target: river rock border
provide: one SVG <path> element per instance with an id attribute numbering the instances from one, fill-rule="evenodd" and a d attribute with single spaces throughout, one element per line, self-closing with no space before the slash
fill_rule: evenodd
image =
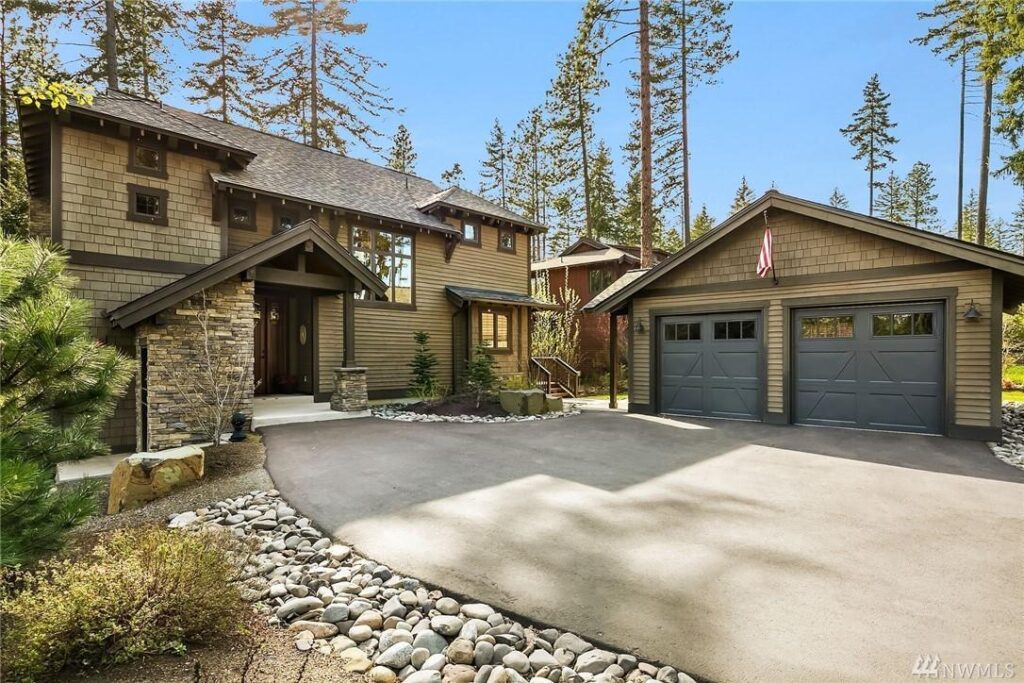
<path id="1" fill-rule="evenodd" d="M 169 527 L 199 529 L 220 528 L 247 542 L 254 550 L 237 558 L 241 571 L 237 581 L 242 596 L 271 623 L 294 633 L 298 651 L 314 650 L 340 659 L 345 670 L 364 674 L 371 683 L 622 683 L 694 683 L 691 677 L 673 668 L 640 661 L 634 655 L 603 650 L 574 634 L 556 629 L 528 626 L 507 617 L 484 603 L 464 603 L 354 552 L 350 547 L 334 542 L 288 505 L 276 490 L 258 491 L 170 517 Z"/>
<path id="2" fill-rule="evenodd" d="M 535 415 L 486 416 L 458 415 L 453 416 L 422 414 L 406 410 L 400 405 L 375 406 L 370 410 L 374 416 L 384 419 L 407 422 L 454 423 L 506 423 L 534 421 L 556 419 L 580 414 L 580 410 L 575 408 Z"/>
<path id="3" fill-rule="evenodd" d="M 1003 403 L 1002 411 L 1003 438 L 1001 442 L 988 444 L 995 456 L 1009 464 L 1024 470 L 1024 403 Z"/>

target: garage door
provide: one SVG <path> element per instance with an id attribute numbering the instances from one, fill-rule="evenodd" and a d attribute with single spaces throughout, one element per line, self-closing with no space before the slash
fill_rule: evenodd
<path id="1" fill-rule="evenodd" d="M 659 319 L 659 409 L 662 413 L 755 420 L 762 419 L 762 329 L 760 313 L 752 312 L 739 314 L 667 317 Z"/>
<path id="2" fill-rule="evenodd" d="M 942 308 L 940 304 L 912 304 L 833 309 L 802 310 L 795 313 L 794 421 L 808 424 L 929 433 L 941 433 L 944 400 L 943 377 L 943 331 Z"/>

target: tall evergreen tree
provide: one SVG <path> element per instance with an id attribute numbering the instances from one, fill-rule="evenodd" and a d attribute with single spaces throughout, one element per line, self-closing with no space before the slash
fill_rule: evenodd
<path id="1" fill-rule="evenodd" d="M 937 225 L 938 210 L 935 204 L 938 196 L 935 190 L 935 179 L 932 173 L 930 165 L 924 162 L 918 161 L 912 167 L 906 178 L 903 188 L 905 201 L 907 222 L 915 228 L 934 229 Z"/>
<path id="2" fill-rule="evenodd" d="M 202 0 L 187 12 L 192 49 L 202 56 L 191 64 L 185 85 L 197 92 L 187 97 L 189 102 L 203 106 L 203 113 L 216 117 L 225 122 L 254 121 L 259 118 L 252 96 L 255 64 L 249 48 L 255 34 L 254 27 L 239 17 L 235 0 Z"/>
<path id="3" fill-rule="evenodd" d="M 373 71 L 384 66 L 382 62 L 357 50 L 346 38 L 365 34 L 368 25 L 349 21 L 351 0 L 263 0 L 271 10 L 272 24 L 261 28 L 261 34 L 273 39 L 275 46 L 265 60 L 261 93 L 272 96 L 263 113 L 264 122 L 311 146 L 345 153 L 350 144 L 357 143 L 379 153 L 382 134 L 376 125 L 385 115 L 396 110 L 391 98 L 370 79 Z"/>
<path id="4" fill-rule="evenodd" d="M 550 190 L 552 170 L 547 140 L 547 128 L 540 108 L 534 108 L 517 125 L 511 137 L 509 154 L 511 163 L 508 185 L 508 205 L 536 222 L 544 224 L 547 218 L 547 207 Z"/>
<path id="5" fill-rule="evenodd" d="M 1009 240 L 1008 249 L 1019 255 L 1024 255 L 1024 196 L 1023 194 L 1011 219 L 1008 225 L 1008 238 Z"/>
<path id="6" fill-rule="evenodd" d="M 730 209 L 730 214 L 734 214 L 746 207 L 756 199 L 756 194 L 749 185 L 745 176 L 742 176 L 740 184 L 734 196 Z"/>
<path id="7" fill-rule="evenodd" d="M 833 207 L 843 209 L 848 209 L 849 205 L 848 200 L 844 193 L 836 186 L 829 198 L 829 204 Z"/>
<path id="8" fill-rule="evenodd" d="M 461 187 L 461 186 L 465 179 L 464 173 L 460 163 L 456 162 L 449 168 L 441 173 L 441 180 L 444 185 Z"/>
<path id="9" fill-rule="evenodd" d="M 405 173 L 414 173 L 415 165 L 418 155 L 414 150 L 409 131 L 404 124 L 399 124 L 393 137 L 386 165 L 390 168 Z"/>
<path id="10" fill-rule="evenodd" d="M 480 194 L 503 207 L 508 207 L 508 194 L 507 189 L 509 157 L 509 146 L 501 122 L 496 118 L 489 138 L 485 145 L 486 158 L 481 162 L 480 183 Z"/>
<path id="11" fill-rule="evenodd" d="M 600 240 L 613 239 L 617 228 L 618 216 L 618 200 L 617 191 L 613 174 L 613 162 L 610 151 L 603 140 L 598 142 L 592 161 L 592 189 L 590 197 L 591 204 L 590 213 L 593 223 L 593 236 Z"/>
<path id="12" fill-rule="evenodd" d="M 874 191 L 881 184 L 875 181 L 875 173 L 885 168 L 896 160 L 890 148 L 899 141 L 890 132 L 897 126 L 889 118 L 890 96 L 882 90 L 878 74 L 874 74 L 863 89 L 863 104 L 853 115 L 853 121 L 839 131 L 849 140 L 855 151 L 852 159 L 865 161 L 865 169 L 868 173 L 869 201 L 869 214 L 874 212 Z"/>
<path id="13" fill-rule="evenodd" d="M 659 197 L 656 202 L 666 210 L 674 209 L 679 212 L 681 232 L 686 243 L 690 240 L 690 196 L 689 97 L 695 87 L 714 84 L 721 69 L 737 57 L 739 52 L 731 48 L 731 24 L 726 17 L 733 4 L 726 0 L 655 0 L 652 6 L 652 87 L 653 145 L 658 151 L 653 164 L 658 172 L 654 182 Z"/>
<path id="14" fill-rule="evenodd" d="M 692 228 L 692 239 L 696 239 L 704 235 L 714 227 L 714 219 L 709 213 L 706 205 L 702 204 L 700 211 L 694 220 Z"/>
<path id="15" fill-rule="evenodd" d="M 1024 187 L 1024 149 L 1020 146 L 1024 138 L 1024 62 L 1021 58 L 1024 53 L 1024 12 L 1019 11 L 1019 3 L 1015 0 L 997 0 L 994 10 L 983 17 L 983 24 L 999 39 L 993 48 L 1001 59 L 1008 64 L 1004 86 L 998 96 L 998 122 L 994 129 L 1010 143 L 1010 152 L 1002 157 L 1003 165 L 996 173 L 1010 176 L 1017 185 Z"/>
<path id="16" fill-rule="evenodd" d="M 882 219 L 898 223 L 907 223 L 908 206 L 905 195 L 904 184 L 894 172 L 891 171 L 884 182 L 880 184 L 878 195 L 875 200 L 874 212 Z"/>
<path id="17" fill-rule="evenodd" d="M 599 109 L 598 102 L 599 95 L 608 84 L 603 72 L 601 54 L 605 41 L 604 25 L 593 20 L 594 12 L 601 13 L 600 5 L 605 0 L 587 0 L 575 35 L 566 51 L 558 59 L 555 76 L 547 93 L 547 106 L 552 134 L 551 146 L 557 177 L 553 180 L 559 187 L 559 194 L 572 203 L 572 209 L 578 213 L 586 235 L 593 236 L 593 222 L 589 213 L 591 186 L 591 158 L 594 142 L 594 118 Z"/>

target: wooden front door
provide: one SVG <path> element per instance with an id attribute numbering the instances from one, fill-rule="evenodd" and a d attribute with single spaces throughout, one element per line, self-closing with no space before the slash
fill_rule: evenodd
<path id="1" fill-rule="evenodd" d="M 288 297 L 283 295 L 266 294 L 255 296 L 255 305 L 258 317 L 255 329 L 255 359 L 254 378 L 257 384 L 255 392 L 258 395 L 295 391 L 288 373 Z"/>

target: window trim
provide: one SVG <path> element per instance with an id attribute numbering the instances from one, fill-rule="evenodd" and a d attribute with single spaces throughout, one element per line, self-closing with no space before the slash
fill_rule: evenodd
<path id="1" fill-rule="evenodd" d="M 497 251 L 505 253 L 512 254 L 516 254 L 516 246 L 515 229 L 512 227 L 505 227 L 499 226 L 498 230 Z M 510 249 L 502 246 L 502 235 L 505 233 L 510 233 L 512 237 L 512 248 Z"/>
<path id="2" fill-rule="evenodd" d="M 478 221 L 472 221 L 462 220 L 460 230 L 463 236 L 462 243 L 468 246 L 481 247 L 482 245 L 481 234 L 483 225 Z M 476 237 L 473 241 L 465 237 L 465 225 L 468 223 L 476 227 Z"/>
<path id="3" fill-rule="evenodd" d="M 242 198 L 228 197 L 227 214 L 228 228 L 253 232 L 258 232 L 257 219 L 257 210 L 256 201 Z M 233 207 L 245 207 L 249 209 L 253 221 L 248 225 L 237 223 L 233 220 Z"/>
<path id="4" fill-rule="evenodd" d="M 147 140 L 134 136 L 129 141 L 129 149 L 128 156 L 127 171 L 131 173 L 164 179 L 168 179 L 167 166 L 167 149 L 166 145 L 160 142 Z M 157 151 L 159 155 L 160 164 L 158 169 L 154 169 L 143 166 L 136 165 L 136 151 L 138 147 L 148 148 Z"/>
<path id="5" fill-rule="evenodd" d="M 127 183 L 128 205 L 126 215 L 126 220 L 154 225 L 168 226 L 168 208 L 169 190 Z M 137 195 L 141 193 L 155 195 L 161 199 L 161 214 L 156 216 L 137 213 L 135 209 Z"/>
<path id="6" fill-rule="evenodd" d="M 485 351 L 492 354 L 512 354 L 515 349 L 515 337 L 513 329 L 514 321 L 514 309 L 511 307 L 493 306 L 480 306 L 478 317 L 478 341 L 481 346 L 484 340 L 483 329 L 483 315 L 487 313 L 497 316 L 505 316 L 508 320 L 508 347 L 484 347 Z M 497 343 L 496 334 L 497 326 L 495 325 L 494 329 L 495 335 L 492 340 Z"/>
<path id="7" fill-rule="evenodd" d="M 416 278 L 417 269 L 416 260 L 417 241 L 415 233 L 388 227 L 374 227 L 366 225 L 350 224 L 348 228 L 349 244 L 349 251 L 354 255 L 357 250 L 354 244 L 354 234 L 357 229 L 363 229 L 375 232 L 382 232 L 400 235 L 407 237 L 411 240 L 411 252 L 409 256 L 412 268 L 411 277 L 411 299 L 410 303 L 397 302 L 390 299 L 386 300 L 372 299 L 355 299 L 355 305 L 370 308 L 384 308 L 416 311 L 416 295 L 417 291 Z M 375 253 L 375 249 L 370 251 L 371 257 Z M 366 251 L 361 248 L 357 251 Z"/>

